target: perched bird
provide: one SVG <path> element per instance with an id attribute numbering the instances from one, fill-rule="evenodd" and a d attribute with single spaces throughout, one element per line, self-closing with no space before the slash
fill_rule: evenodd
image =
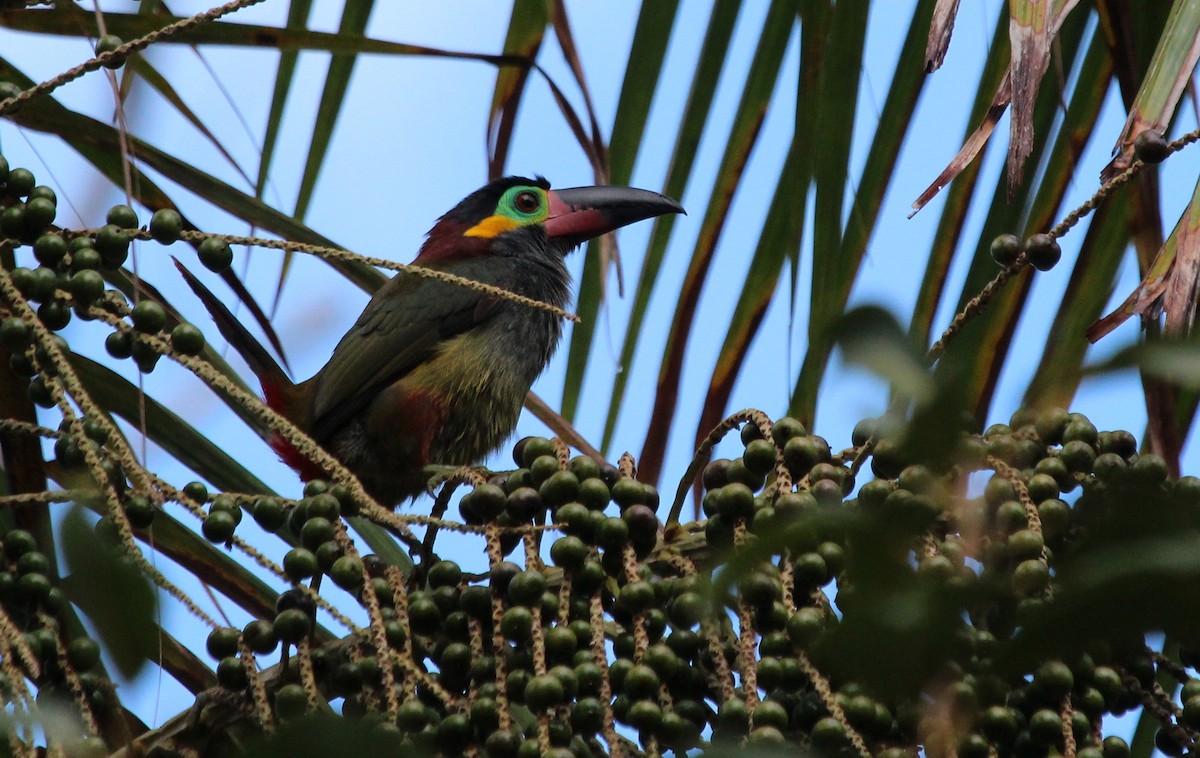
<path id="1" fill-rule="evenodd" d="M 294 384 L 267 351 L 199 281 L 185 273 L 192 287 L 209 310 L 226 340 L 242 355 L 261 382 L 267 404 L 298 426 L 355 473 L 375 499 L 390 506 L 422 492 L 425 482 L 420 470 L 429 464 L 472 465 L 498 447 L 514 431 L 525 396 L 554 353 L 561 336 L 560 316 L 453 283 L 401 271 L 377 291 L 358 319 L 335 348 L 327 364 L 309 380 Z M 552 191 L 546 180 L 511 177 L 493 181 L 470 195 L 437 221 L 412 264 L 482 282 L 562 308 L 570 301 L 570 279 L 563 257 L 583 242 L 633 222 L 683 210 L 677 202 L 655 192 L 604 185 Z M 277 435 L 270 444 L 305 481 L 328 474 Z"/>

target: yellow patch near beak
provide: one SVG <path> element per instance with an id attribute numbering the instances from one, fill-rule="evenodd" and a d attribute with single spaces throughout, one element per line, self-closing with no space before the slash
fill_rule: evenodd
<path id="1" fill-rule="evenodd" d="M 499 215 L 494 215 L 485 219 L 464 232 L 464 236 L 491 238 L 520 226 L 518 222 L 505 216 Z"/>

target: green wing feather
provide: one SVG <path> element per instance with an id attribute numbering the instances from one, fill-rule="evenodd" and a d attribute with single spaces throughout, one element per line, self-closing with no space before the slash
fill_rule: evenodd
<path id="1" fill-rule="evenodd" d="M 374 397 L 428 359 L 441 343 L 472 328 L 490 315 L 491 309 L 485 306 L 491 296 L 457 284 L 400 271 L 377 292 L 352 328 L 337 345 L 329 362 L 314 379 L 317 385 L 313 403 L 313 429 L 316 440 L 326 439 L 363 410 Z M 487 270 L 478 259 L 444 267 L 463 277 L 478 279 L 486 275 Z"/>

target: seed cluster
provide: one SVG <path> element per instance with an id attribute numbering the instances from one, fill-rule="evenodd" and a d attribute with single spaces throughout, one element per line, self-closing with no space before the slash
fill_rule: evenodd
<path id="1" fill-rule="evenodd" d="M 1170 756 L 1190 749 L 1200 725 L 1200 684 L 1186 667 L 1200 662 L 1200 653 L 1184 644 L 1175 660 L 1148 649 L 1141 633 L 1091 639 L 1067 656 L 1047 655 L 1012 669 L 1010 654 L 1022 628 L 1054 604 L 1060 562 L 1087 545 L 1087 532 L 1134 487 L 1144 499 L 1166 498 L 1193 523 L 1200 508 L 1200 479 L 1171 480 L 1162 458 L 1137 452 L 1136 440 L 1126 432 L 1100 432 L 1078 413 L 1021 411 L 1007 424 L 962 436 L 952 464 L 918 463 L 887 421 L 866 421 L 855 430 L 855 446 L 838 454 L 794 419 L 780 419 L 765 435 L 756 423 L 742 427 L 742 456 L 711 461 L 702 471 L 704 521 L 662 527 L 656 490 L 586 457 L 567 458 L 558 442 L 528 437 L 513 450 L 518 469 L 476 485 L 460 502 L 464 528 L 480 525 L 491 561 L 486 575 L 470 576 L 455 561 L 429 558 L 407 579 L 376 555 L 358 556 L 338 536 L 343 517 L 357 512 L 343 488 L 312 481 L 300 500 L 209 493 L 198 481 L 183 487 L 185 497 L 208 505 L 201 531 L 215 543 L 232 539 L 246 509 L 263 529 L 296 539 L 281 565 L 296 587 L 279 595 L 275 615 L 209 634 L 220 690 L 248 710 L 257 697 L 268 704 L 260 727 L 284 726 L 339 701 L 342 715 L 406 746 L 457 756 L 467 751 L 491 756 L 592 755 L 667 750 L 679 753 L 710 743 L 801 744 L 826 752 L 898 756 L 945 748 L 967 756 L 1041 756 L 1053 752 L 1121 758 L 1130 750 L 1123 739 L 1102 733 L 1102 717 L 1142 707 L 1162 720 L 1156 746 Z M 33 536 L 21 529 L 4 535 L 0 595 L 6 617 L 25 633 L 8 641 L 20 672 L 41 693 L 81 692 L 92 710 L 103 710 L 106 687 L 94 641 L 67 633 L 52 621 L 66 603 Z M 880 686 L 893 672 L 855 678 L 831 656 L 860 619 L 879 613 L 877 584 L 942 592 L 962 604 L 945 618 L 947 644 L 926 668 L 931 674 L 910 690 Z M 335 641 L 317 627 L 317 591 L 324 576 L 379 614 L 385 647 L 366 631 Z M 123 501 L 131 524 L 144 531 L 154 509 L 132 492 Z M 857 486 L 854 462 L 868 440 L 874 442 L 870 479 Z M 872 575 L 864 550 L 882 545 L 890 577 Z M 797 483 L 783 492 L 774 488 L 779 461 Z M 283 645 L 280 665 L 259 671 L 254 656 L 274 654 Z M 1182 688 L 1178 702 L 1157 680 L 1165 676 Z M 975 470 L 986 473 L 980 494 L 966 484 Z M 848 654 L 871 656 L 869 645 L 901 643 L 873 640 Z M 544 565 L 537 534 L 550 537 Z M 559 527 L 542 533 L 532 528 L 547 519 Z M 523 562 L 508 554 L 524 544 Z"/>
<path id="2" fill-rule="evenodd" d="M 297 500 L 259 493 L 213 492 L 200 481 L 176 489 L 135 468 L 112 425 L 65 382 L 60 331 L 73 319 L 102 319 L 112 326 L 107 352 L 151 372 L 162 355 L 199 356 L 206 349 L 203 334 L 151 298 L 134 298 L 121 269 L 134 236 L 173 245 L 186 225 L 176 210 L 158 210 L 143 231 L 132 208 L 115 206 L 99 230 L 57 229 L 55 193 L 0 159 L 0 233 L 12 248 L 28 247 L 35 265 L 11 268 L 0 312 L 0 342 L 34 403 L 62 414 L 57 430 L 5 419 L 6 429 L 53 438 L 55 478 L 74 489 L 12 497 L 29 501 L 104 500 L 95 530 L 129 571 L 146 573 L 186 605 L 190 600 L 149 568 L 134 539 L 150 542 L 168 506 L 197 517 L 199 534 L 215 545 L 238 549 L 291 586 L 240 629 L 218 626 L 192 605 L 188 609 L 214 627 L 206 642 L 216 670 L 206 704 L 264 734 L 335 713 L 404 749 L 491 756 L 677 754 L 708 745 L 802 745 L 826 753 L 1038 758 L 1051 754 L 1125 758 L 1130 746 L 1104 731 L 1104 716 L 1141 708 L 1159 723 L 1155 745 L 1168 756 L 1192 750 L 1200 723 L 1200 630 L 1186 626 L 1161 651 L 1147 647 L 1145 633 L 1162 627 L 1157 617 L 1131 618 L 1120 628 L 1077 617 L 1061 647 L 1032 640 L 1075 596 L 1072 568 L 1105 546 L 1112 533 L 1194 534 L 1200 521 L 1200 479 L 1171 477 L 1167 464 L 1123 431 L 1101 432 L 1079 413 L 1024 410 L 981 433 L 965 422 L 935 457 L 894 418 L 864 420 L 842 452 L 794 419 L 741 413 L 720 429 L 741 428 L 741 454 L 700 465 L 697 520 L 662 524 L 658 492 L 635 478 L 631 459 L 614 466 L 571 455 L 560 441 L 529 437 L 515 445 L 513 472 L 459 476 L 473 486 L 458 502 L 459 521 L 370 513 L 345 485 L 310 481 Z M 79 715 L 82 736 L 64 746 L 72 756 L 108 753 L 102 727 L 119 703 L 95 642 L 78 624 L 53 560 L 33 531 L 10 527 L 0 537 L 0 694 L 28 715 L 53 702 Z M 432 535 L 415 552 L 421 562 L 408 575 L 378 555 L 361 553 L 346 527 L 354 516 L 394 529 L 412 524 L 474 533 L 489 559 L 481 576 L 440 556 Z M 1001 239 L 992 247 L 1003 264 L 1021 256 L 1046 269 L 1059 257 L 1053 238 Z M 370 622 L 361 629 L 337 612 L 325 582 L 357 598 Z M 199 261 L 216 272 L 230 266 L 229 244 L 211 237 L 196 242 Z M 277 535 L 286 546 L 266 555 L 246 543 L 246 512 L 261 532 Z M 351 631 L 341 638 L 321 627 L 322 610 Z M 18 754 L 40 739 L 29 729 L 14 742 Z M 172 744 L 192 747 L 186 735 L 171 734 Z"/>

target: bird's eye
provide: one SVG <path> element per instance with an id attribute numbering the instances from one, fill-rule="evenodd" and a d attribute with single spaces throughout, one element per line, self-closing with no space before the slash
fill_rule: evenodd
<path id="1" fill-rule="evenodd" d="M 522 191 L 514 196 L 514 205 L 519 212 L 526 213 L 532 213 L 538 210 L 541 204 L 541 200 L 537 193 L 530 191 Z"/>

